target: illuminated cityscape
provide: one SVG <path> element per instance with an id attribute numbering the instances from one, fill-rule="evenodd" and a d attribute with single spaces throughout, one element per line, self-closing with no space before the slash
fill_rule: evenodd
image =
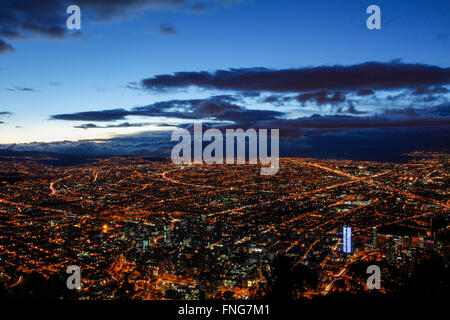
<path id="1" fill-rule="evenodd" d="M 275 257 L 283 256 L 295 266 L 301 266 L 313 271 L 317 281 L 316 285 L 293 291 L 293 298 L 311 298 L 343 292 L 358 294 L 367 291 L 365 274 L 354 273 L 355 266 L 366 263 L 380 265 L 384 273 L 380 294 L 396 291 L 411 276 L 415 266 L 432 251 L 443 257 L 448 254 L 447 229 L 448 201 L 448 155 L 444 153 L 416 153 L 409 154 L 409 161 L 405 163 L 358 162 L 347 160 L 320 160 L 308 158 L 281 158 L 280 173 L 272 176 L 260 176 L 258 165 L 174 165 L 168 160 L 145 157 L 124 158 L 120 157 L 97 159 L 85 163 L 61 166 L 52 164 L 56 159 L 48 157 L 2 157 L 0 164 L 0 231 L 0 281 L 8 292 L 14 292 L 30 274 L 37 273 L 46 279 L 61 279 L 62 287 L 67 276 L 64 272 L 69 265 L 79 265 L 81 270 L 82 288 L 74 293 L 77 299 L 251 299 L 266 296 Z"/>
<path id="2" fill-rule="evenodd" d="M 404 313 L 420 307 L 434 318 L 450 299 L 450 0 L 367 1 L 229 0 L 0 0 L 0 301 L 20 302 L 11 314 L 30 310 L 31 317 L 66 316 L 77 310 L 85 317 L 97 317 L 79 307 L 96 305 L 101 319 L 121 308 L 127 318 L 159 315 L 184 319 L 301 319 L 310 308 L 315 318 L 364 317 L 374 314 L 402 319 L 409 319 Z M 36 308 L 27 306 L 38 300 Z"/>

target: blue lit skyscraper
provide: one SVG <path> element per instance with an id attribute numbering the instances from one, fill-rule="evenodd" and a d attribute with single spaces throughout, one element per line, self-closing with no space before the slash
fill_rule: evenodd
<path id="1" fill-rule="evenodd" d="M 343 252 L 346 253 L 351 253 L 352 251 L 352 247 L 351 242 L 352 244 L 351 235 L 351 227 L 345 226 L 343 228 Z"/>

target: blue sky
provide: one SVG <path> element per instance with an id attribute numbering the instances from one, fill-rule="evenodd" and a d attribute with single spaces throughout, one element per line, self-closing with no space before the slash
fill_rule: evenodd
<path id="1" fill-rule="evenodd" d="M 450 64 L 450 3 L 446 1 L 316 1 L 279 0 L 205 1 L 207 9 L 194 13 L 189 7 L 202 1 L 169 0 L 166 5 L 161 5 L 161 0 L 128 2 L 115 0 L 118 10 L 94 21 L 91 16 L 107 13 L 106 1 L 97 0 L 98 6 L 88 6 L 85 0 L 79 2 L 82 15 L 81 35 L 73 37 L 74 31 L 63 31 L 57 36 L 42 32 L 39 28 L 26 27 L 28 17 L 36 20 L 40 27 L 65 27 L 67 1 L 46 0 L 50 17 L 37 16 L 32 9 L 15 4 L 32 1 L 7 0 L 0 8 L 0 16 L 11 14 L 13 8 L 31 12 L 23 12 L 24 19 L 10 23 L 0 23 L 0 32 L 13 27 L 26 39 L 9 38 L 0 34 L 1 39 L 15 49 L 0 51 L 0 112 L 11 112 L 1 118 L 0 143 L 45 142 L 64 140 L 110 138 L 119 135 L 162 129 L 154 125 L 161 122 L 186 123 L 192 119 L 129 115 L 120 120 L 144 125 L 137 126 L 84 129 L 73 127 L 88 123 L 108 126 L 93 119 L 83 122 L 50 117 L 56 115 L 147 106 L 159 101 L 202 99 L 221 94 L 242 95 L 240 88 L 227 88 L 188 86 L 174 90 L 150 90 L 141 86 L 141 80 L 180 72 L 197 72 L 259 67 L 280 70 L 339 65 L 349 66 L 358 65 L 371 61 L 386 63 L 393 61 L 406 64 L 421 64 L 440 68 L 448 75 Z M 407 85 L 377 91 L 376 96 L 358 98 L 355 91 L 344 88 L 346 97 L 340 106 L 337 102 L 323 103 L 311 99 L 302 104 L 292 98 L 289 103 L 275 105 L 263 102 L 263 98 L 273 94 L 267 90 L 261 90 L 258 98 L 240 97 L 239 106 L 251 110 L 274 110 L 285 113 L 284 118 L 291 119 L 319 114 L 325 116 L 345 115 L 366 117 L 381 113 L 386 109 L 425 108 L 447 103 L 449 84 L 445 75 L 443 81 L 424 83 L 423 88 L 445 88 L 429 102 L 404 93 L 418 88 Z M 381 30 L 367 30 L 366 25 L 366 7 L 376 3 L 381 9 Z M 175 34 L 168 34 L 161 31 L 162 24 L 175 29 Z M 358 112 L 349 112 L 352 102 Z M 294 92 L 282 92 L 288 97 Z M 404 96 L 386 100 L 403 93 Z M 116 120 L 109 124 L 121 123 Z"/>

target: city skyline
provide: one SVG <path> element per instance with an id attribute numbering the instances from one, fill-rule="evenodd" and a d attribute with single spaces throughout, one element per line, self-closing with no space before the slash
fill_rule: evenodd
<path id="1" fill-rule="evenodd" d="M 447 238 L 448 200 L 448 155 L 443 153 L 417 153 L 409 154 L 410 162 L 403 164 L 298 158 L 281 158 L 280 172 L 270 176 L 260 176 L 258 165 L 175 165 L 167 160 L 144 157 L 117 157 L 93 160 L 88 162 L 58 165 L 54 158 L 11 157 L 1 159 L 0 210 L 0 297 L 3 282 L 11 295 L 27 294 L 32 296 L 38 285 L 49 280 L 53 291 L 42 291 L 42 295 L 49 299 L 59 295 L 65 299 L 98 300 L 139 299 L 145 300 L 266 299 L 286 302 L 282 299 L 314 299 L 342 294 L 365 297 L 415 297 L 430 294 L 434 297 L 445 297 L 448 292 L 445 264 L 448 258 Z M 81 290 L 65 289 L 66 270 L 71 264 L 81 269 Z M 366 286 L 367 266 L 377 266 L 382 274 L 381 287 L 373 289 Z M 282 278 L 286 272 L 292 279 L 286 284 Z"/>
<path id="2" fill-rule="evenodd" d="M 0 300 L 100 301 L 165 300 L 146 304 L 144 308 L 161 306 L 168 315 L 210 317 L 240 315 L 256 315 L 269 318 L 290 309 L 297 313 L 305 306 L 336 312 L 333 302 L 355 314 L 353 306 L 367 301 L 371 308 L 393 303 L 432 300 L 435 305 L 450 294 L 449 248 L 450 88 L 450 2 L 446 0 L 381 1 L 211 0 L 1 0 L 0 9 Z"/>

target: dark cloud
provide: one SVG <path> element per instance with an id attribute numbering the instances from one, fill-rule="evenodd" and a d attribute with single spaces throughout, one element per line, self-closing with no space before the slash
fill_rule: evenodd
<path id="1" fill-rule="evenodd" d="M 379 115 L 360 116 L 365 113 L 355 109 L 351 102 L 349 102 L 349 110 L 342 111 L 349 115 L 321 115 L 315 114 L 311 116 L 292 119 L 281 118 L 276 114 L 277 119 L 266 118 L 249 115 L 251 122 L 246 119 L 229 119 L 236 122 L 230 124 L 216 123 L 211 123 L 209 127 L 214 127 L 223 131 L 227 129 L 236 128 L 248 129 L 249 128 L 255 128 L 280 129 L 280 137 L 287 138 L 299 138 L 305 135 L 312 135 L 333 134 L 355 130 L 405 128 L 442 128 L 450 126 L 450 105 L 446 104 L 437 106 L 430 108 L 421 108 L 407 111 L 388 109 Z"/>
<path id="2" fill-rule="evenodd" d="M 406 108 L 404 109 L 385 109 L 383 113 L 383 114 L 387 115 L 396 116 L 400 116 L 415 117 L 419 116 L 419 115 L 416 110 L 417 109 L 411 108 Z"/>
<path id="3" fill-rule="evenodd" d="M 66 33 L 65 24 L 67 1 L 45 0 L 37 2 L 22 0 L 3 0 L 0 9 L 0 28 L 2 36 L 10 39 L 27 38 L 32 34 L 40 34 L 48 37 L 57 38 L 63 38 Z"/>
<path id="4" fill-rule="evenodd" d="M 142 89 L 139 83 L 132 81 L 134 82 L 128 82 L 126 86 L 129 89 L 135 90 L 139 90 Z"/>
<path id="5" fill-rule="evenodd" d="M 60 114 L 49 117 L 54 120 L 82 121 L 106 121 L 123 120 L 129 113 L 129 111 L 122 109 L 110 109 L 112 110 L 93 111 L 81 112 L 69 114 Z"/>
<path id="6" fill-rule="evenodd" d="M 438 100 L 442 97 L 432 95 L 428 95 L 424 97 L 423 96 L 422 101 L 427 102 L 433 102 Z"/>
<path id="7" fill-rule="evenodd" d="M 273 120 L 283 116 L 282 112 L 267 110 L 250 110 L 229 101 L 235 99 L 229 96 L 215 96 L 207 99 L 175 100 L 160 102 L 147 106 L 134 108 L 131 112 L 133 115 L 165 117 L 183 119 L 210 119 L 220 121 L 231 121 L 237 123 L 253 123 L 257 121 Z"/>
<path id="8" fill-rule="evenodd" d="M 342 94 L 344 93 L 338 91 L 334 92 L 330 92 L 326 90 L 319 90 L 321 91 L 314 92 L 304 93 L 297 96 L 297 100 L 303 104 L 303 106 L 306 102 L 310 101 L 314 101 L 319 106 L 327 104 L 336 104 L 341 103 L 345 101 L 345 94 Z"/>
<path id="9" fill-rule="evenodd" d="M 362 90 L 358 90 L 357 93 L 358 96 L 364 96 L 373 95 L 375 93 L 374 90 L 370 89 L 360 89 Z"/>
<path id="10" fill-rule="evenodd" d="M 204 117 L 210 117 L 215 116 L 222 115 L 226 112 L 233 111 L 242 111 L 242 108 L 236 105 L 225 102 L 209 100 L 204 100 L 194 106 L 193 111 L 196 115 Z"/>
<path id="11" fill-rule="evenodd" d="M 0 31 L 0 36 L 2 36 L 6 38 L 13 39 L 25 39 L 27 38 L 19 33 L 20 32 L 14 31 L 4 29 Z"/>
<path id="12" fill-rule="evenodd" d="M 418 111 L 422 114 L 426 116 L 437 117 L 450 117 L 450 104 L 448 103 L 444 103 L 442 104 L 427 108 L 415 109 Z"/>
<path id="13" fill-rule="evenodd" d="M 0 113 L 0 117 L 11 117 L 9 116 L 13 115 L 13 113 L 8 111 L 1 111 Z M 0 124 L 5 124 L 5 122 L 4 121 L 0 121 Z"/>
<path id="14" fill-rule="evenodd" d="M 364 114 L 367 112 L 356 110 L 356 109 L 352 101 L 348 101 L 348 107 L 346 111 L 348 113 L 356 115 Z"/>
<path id="15" fill-rule="evenodd" d="M 30 143 L 5 145 L 0 145 L 0 149 L 12 151 L 29 151 L 52 152 L 80 156 L 103 156 L 126 155 L 132 156 L 147 155 L 170 156 L 171 145 L 170 136 L 170 132 L 153 132 L 155 131 L 129 135 L 124 135 L 108 139 L 81 140 L 76 142 L 70 141 L 62 141 L 46 143 L 38 143 L 40 142 Z M 98 141 L 104 142 L 99 144 Z"/>
<path id="16" fill-rule="evenodd" d="M 268 103 L 279 103 L 281 97 L 276 95 L 271 95 L 266 97 L 261 101 Z"/>
<path id="17" fill-rule="evenodd" d="M 92 123 L 82 124 L 83 125 L 74 126 L 74 128 L 88 129 L 99 128 L 119 128 L 138 127 L 143 127 L 150 124 L 151 123 L 133 123 L 126 122 L 118 124 L 113 124 L 102 126 L 97 125 Z"/>
<path id="18" fill-rule="evenodd" d="M 254 97 L 252 98 L 260 96 L 260 93 L 258 92 L 240 92 L 240 95 L 244 97 Z"/>
<path id="19" fill-rule="evenodd" d="M 15 51 L 13 47 L 0 38 L 0 54 L 6 53 L 9 52 L 13 52 Z"/>
<path id="20" fill-rule="evenodd" d="M 438 94 L 443 94 L 448 93 L 450 92 L 447 88 L 438 86 L 434 87 L 421 87 L 414 90 L 413 93 L 415 95 Z"/>
<path id="21" fill-rule="evenodd" d="M 444 104 L 432 107 L 412 108 L 385 108 L 381 114 L 369 115 L 364 111 L 358 110 L 351 100 L 347 101 L 348 106 L 339 108 L 334 115 L 321 115 L 315 114 L 309 117 L 287 118 L 285 113 L 272 110 L 261 110 L 247 109 L 232 102 L 237 98 L 233 96 L 221 95 L 203 99 L 172 100 L 158 102 L 145 106 L 133 108 L 129 110 L 122 109 L 82 112 L 78 113 L 54 115 L 51 119 L 78 121 L 109 121 L 124 120 L 127 116 L 163 117 L 170 119 L 179 119 L 202 120 L 208 122 L 218 122 L 212 126 L 220 128 L 257 128 L 280 129 L 281 136 L 294 138 L 306 133 L 315 135 L 336 130 L 361 129 L 375 128 L 377 129 L 388 128 L 437 127 L 450 126 L 450 104 Z M 104 126 L 99 126 L 95 124 L 88 124 L 77 126 L 79 128 L 109 128 L 134 125 L 127 122 L 123 124 L 112 124 Z"/>
<path id="22" fill-rule="evenodd" d="M 351 116 L 334 115 L 326 116 L 314 115 L 310 117 L 306 117 L 290 120 L 280 120 L 267 123 L 272 128 L 280 128 L 280 132 L 283 128 L 298 129 L 336 129 L 334 128 L 351 129 L 360 128 L 362 129 L 370 128 L 421 127 L 444 126 L 450 126 L 450 118 L 426 118 L 404 119 L 396 119 L 383 116 L 357 117 Z"/>
<path id="23" fill-rule="evenodd" d="M 407 111 L 386 109 L 381 115 L 361 116 L 362 112 L 353 110 L 344 111 L 352 115 L 321 115 L 317 114 L 307 117 L 302 117 L 294 119 L 280 119 L 254 122 L 252 126 L 256 128 L 280 129 L 280 136 L 287 137 L 300 137 L 305 134 L 316 134 L 328 133 L 333 130 L 345 131 L 351 129 L 374 129 L 397 128 L 443 127 L 450 126 L 450 104 L 444 104 L 429 108 L 419 108 Z M 351 103 L 348 108 L 351 108 Z"/>
<path id="24" fill-rule="evenodd" d="M 176 10 L 188 12 L 191 11 L 200 11 L 201 7 L 199 3 L 188 0 L 79 0 L 75 1 L 67 0 L 42 0 L 38 1 L 22 0 L 2 0 L 0 6 L 0 37 L 11 39 L 26 39 L 35 35 L 39 35 L 56 39 L 63 39 L 69 36 L 77 36 L 80 32 L 71 32 L 66 29 L 66 20 L 68 16 L 66 10 L 69 5 L 76 4 L 81 8 L 83 19 L 93 20 L 101 22 L 109 21 L 119 18 L 125 18 L 136 12 L 140 12 L 150 10 Z M 14 50 L 11 45 L 0 39 L 0 53 Z M 230 1 L 217 0 L 208 1 L 215 8 L 220 6 L 227 5 Z M 164 28 L 160 31 L 170 31 Z"/>
<path id="25" fill-rule="evenodd" d="M 260 121 L 264 121 L 273 120 L 281 117 L 284 114 L 281 112 L 266 110 L 244 110 L 240 111 L 228 111 L 219 117 L 215 117 L 215 119 L 220 120 L 232 121 L 238 126 L 247 125 L 247 126 L 251 125 Z"/>
<path id="26" fill-rule="evenodd" d="M 258 121 L 274 120 L 283 116 L 282 112 L 267 110 L 250 110 L 233 103 L 231 103 L 237 99 L 233 96 L 223 95 L 219 95 L 204 99 L 173 100 L 158 102 L 145 106 L 133 108 L 129 110 L 123 109 L 118 109 L 95 111 L 81 112 L 69 114 L 60 114 L 51 116 L 50 118 L 56 120 L 83 121 L 108 121 L 123 120 L 128 116 L 163 117 L 181 119 L 211 119 L 219 121 L 230 121 L 238 123 L 246 122 L 251 123 Z"/>
<path id="27" fill-rule="evenodd" d="M 86 123 L 88 124 L 77 125 L 79 126 L 74 126 L 74 128 L 88 129 L 97 128 L 102 128 L 102 127 L 92 123 Z"/>
<path id="28" fill-rule="evenodd" d="M 290 101 L 291 101 L 296 98 L 291 96 L 275 95 L 270 95 L 260 99 L 259 101 L 263 103 L 269 103 L 275 106 L 283 106 Z"/>
<path id="29" fill-rule="evenodd" d="M 362 129 L 352 130 L 322 129 L 306 132 L 300 139 L 280 138 L 280 156 L 344 159 L 360 160 L 391 161 L 407 160 L 403 154 L 419 150 L 442 150 L 448 147 L 448 142 L 450 138 L 450 127 L 407 127 L 405 128 Z M 66 141 L 47 143 L 36 143 L 1 145 L 1 149 L 9 152 L 22 151 L 56 152 L 62 154 L 93 157 L 100 156 L 145 156 L 170 157 L 173 144 L 170 140 L 171 131 L 164 132 L 146 132 L 129 135 L 124 135 L 109 139 L 100 139 L 103 143 L 97 143 L 99 139 L 78 141 L 76 142 Z"/>
<path id="30" fill-rule="evenodd" d="M 398 94 L 392 95 L 388 95 L 386 98 L 386 100 L 393 101 L 395 101 L 408 97 L 409 94 L 405 92 L 403 92 Z"/>
<path id="31" fill-rule="evenodd" d="M 362 64 L 347 66 L 325 66 L 305 68 L 276 70 L 261 68 L 248 68 L 224 70 L 218 70 L 214 72 L 177 72 L 171 75 L 167 74 L 156 76 L 142 80 L 143 87 L 152 90 L 163 90 L 189 87 L 194 86 L 210 89 L 247 91 L 292 92 L 308 92 L 324 90 L 337 91 L 351 91 L 387 89 L 385 90 L 409 88 L 427 87 L 433 85 L 442 85 L 450 83 L 450 68 L 443 68 L 436 66 L 421 64 L 409 64 L 398 62 L 381 63 L 377 62 L 367 62 Z"/>
<path id="32" fill-rule="evenodd" d="M 290 126 L 295 125 L 301 128 L 381 128 L 404 127 L 414 127 L 437 126 L 446 126 L 450 125 L 450 118 L 428 118 L 406 119 L 397 119 L 380 116 L 359 117 L 334 115 L 330 116 L 313 116 L 306 118 L 301 118 L 291 121 Z"/>
<path id="33" fill-rule="evenodd" d="M 19 91 L 28 92 L 32 92 L 36 91 L 35 89 L 27 87 L 16 87 L 18 86 L 11 88 L 6 88 L 6 90 L 11 91 Z"/>
<path id="34" fill-rule="evenodd" d="M 177 33 L 176 29 L 170 24 L 168 23 L 165 23 L 161 24 L 159 29 L 161 33 L 169 35 L 176 35 Z"/>
<path id="35" fill-rule="evenodd" d="M 352 101 L 347 101 L 348 104 L 348 108 L 340 107 L 336 110 L 336 113 L 340 114 L 342 113 L 346 113 L 354 115 L 357 115 L 366 114 L 367 112 L 357 110 Z"/>

